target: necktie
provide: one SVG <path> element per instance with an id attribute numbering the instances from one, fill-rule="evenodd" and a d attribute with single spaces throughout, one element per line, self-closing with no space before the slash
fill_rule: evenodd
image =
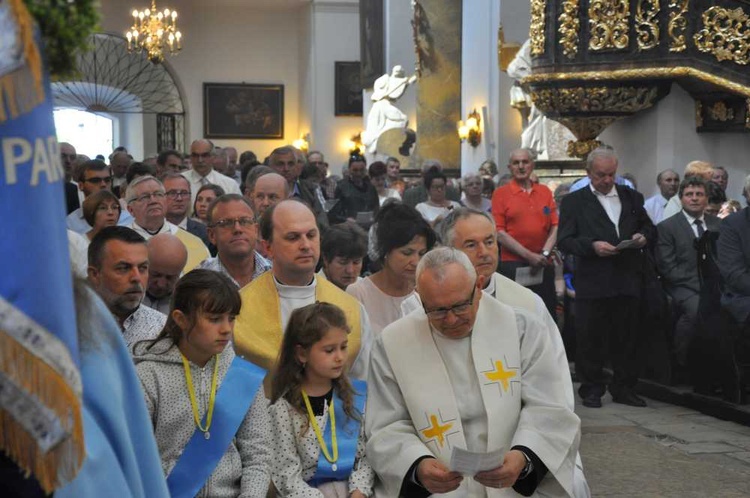
<path id="1" fill-rule="evenodd" d="M 698 238 L 699 238 L 704 234 L 705 230 L 704 226 L 703 228 L 703 223 L 700 219 L 696 219 L 694 222 L 695 226 L 696 224 L 698 234 Z"/>
<path id="2" fill-rule="evenodd" d="M 206 177 L 202 177 L 200 180 L 201 185 L 204 186 L 210 184 L 210 182 Z"/>

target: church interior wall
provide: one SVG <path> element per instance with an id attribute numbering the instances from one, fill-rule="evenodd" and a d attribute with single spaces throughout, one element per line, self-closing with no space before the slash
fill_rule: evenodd
<path id="1" fill-rule="evenodd" d="M 355 116 L 335 116 L 335 61 L 358 61 L 360 57 L 359 24 L 359 13 L 358 2 L 339 2 L 338 4 L 312 5 L 311 26 L 309 39 L 312 52 L 309 76 L 301 80 L 306 88 L 304 104 L 310 111 L 310 126 L 300 129 L 301 133 L 311 132 L 310 148 L 324 152 L 331 172 L 340 175 L 342 165 L 348 161 L 348 141 L 363 129 L 363 117 Z"/>
<path id="2" fill-rule="evenodd" d="M 750 141 L 745 133 L 697 133 L 695 129 L 695 108 L 693 98 L 678 85 L 673 84 L 670 94 L 658 103 L 656 107 L 615 123 L 606 129 L 598 139 L 613 146 L 621 157 L 621 171 L 629 171 L 635 174 L 641 191 L 647 197 L 656 193 L 655 180 L 659 171 L 672 167 L 682 177 L 686 163 L 695 160 L 704 160 L 726 168 L 729 174 L 728 197 L 741 200 L 744 180 L 750 170 L 745 164 L 750 156 Z"/>
<path id="3" fill-rule="evenodd" d="M 251 149 L 261 158 L 275 148 L 299 138 L 300 130 L 301 47 L 306 40 L 302 40 L 299 28 L 302 8 L 273 8 L 272 3 L 263 8 L 226 1 L 206 2 L 199 0 L 170 0 L 168 6 L 178 11 L 178 27 L 184 34 L 183 50 L 177 56 L 166 56 L 183 90 L 189 111 L 186 122 L 188 144 L 192 140 L 203 136 L 203 82 L 235 83 L 284 84 L 284 138 L 268 140 L 213 140 L 219 146 L 235 146 L 240 151 Z M 100 23 L 102 31 L 121 34 L 130 26 L 132 9 L 145 7 L 146 1 L 143 6 L 117 0 L 101 0 L 102 19 Z M 146 142 L 142 155 L 147 156 L 157 153 L 155 138 Z M 144 120 L 154 119 L 143 115 Z M 150 131 L 147 125 L 143 132 Z"/>

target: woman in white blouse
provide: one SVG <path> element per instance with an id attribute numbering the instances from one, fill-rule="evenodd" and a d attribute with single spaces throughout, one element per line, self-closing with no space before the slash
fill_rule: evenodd
<path id="1" fill-rule="evenodd" d="M 424 185 L 428 193 L 428 200 L 416 205 L 416 209 L 432 227 L 443 218 L 453 209 L 461 205 L 446 198 L 446 190 L 447 178 L 445 174 L 437 168 L 433 168 L 426 172 L 424 176 Z"/>
<path id="2" fill-rule="evenodd" d="M 378 334 L 387 326 L 403 316 L 402 303 L 415 294 L 415 274 L 417 265 L 422 256 L 434 246 L 437 240 L 437 236 L 430 226 L 415 209 L 398 202 L 391 202 L 381 209 L 376 218 L 374 249 L 374 259 L 383 266 L 380 270 L 368 277 L 348 286 L 346 291 L 363 304 L 370 320 L 373 333 Z"/>

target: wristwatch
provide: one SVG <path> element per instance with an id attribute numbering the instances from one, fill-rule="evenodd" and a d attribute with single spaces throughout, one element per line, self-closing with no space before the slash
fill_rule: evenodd
<path id="1" fill-rule="evenodd" d="M 548 258 L 550 256 L 551 252 L 548 250 L 543 250 L 541 254 L 546 258 Z"/>
<path id="2" fill-rule="evenodd" d="M 525 452 L 521 451 L 526 461 L 526 463 L 524 467 L 519 475 L 518 479 L 520 480 L 526 478 L 534 469 L 533 462 L 529 456 Z"/>

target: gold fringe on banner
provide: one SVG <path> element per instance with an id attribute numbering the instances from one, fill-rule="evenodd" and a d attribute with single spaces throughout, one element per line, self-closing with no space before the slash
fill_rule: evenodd
<path id="1" fill-rule="evenodd" d="M 34 476 L 45 491 L 49 493 L 74 478 L 82 464 L 85 453 L 81 412 L 81 400 L 60 375 L 53 369 L 19 344 L 8 334 L 0 329 L 0 371 L 4 372 L 16 385 L 32 395 L 57 416 L 65 433 L 69 434 L 68 438 L 46 452 L 41 450 L 33 436 L 27 432 L 21 424 L 7 412 L 0 407 L 0 450 L 4 451 L 23 471 Z"/>
<path id="2" fill-rule="evenodd" d="M 45 101 L 45 95 L 43 81 L 43 69 L 41 53 L 34 37 L 35 21 L 26 8 L 22 0 L 9 0 L 9 5 L 14 15 L 19 33 L 19 41 L 23 47 L 25 66 L 0 78 L 0 122 L 15 118 L 23 114 L 30 112 Z"/>

